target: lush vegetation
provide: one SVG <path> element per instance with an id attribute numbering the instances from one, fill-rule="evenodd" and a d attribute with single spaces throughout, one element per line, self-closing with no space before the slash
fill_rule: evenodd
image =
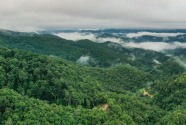
<path id="1" fill-rule="evenodd" d="M 1 82 L 0 86 L 6 86 L 19 92 L 28 95 L 41 99 L 52 101 L 60 102 L 66 105 L 72 104 L 77 105 L 81 104 L 85 106 L 92 106 L 99 102 L 96 95 L 98 91 L 105 92 L 109 91 L 121 93 L 126 93 L 127 90 L 134 91 L 145 87 L 146 82 L 148 82 L 150 75 L 146 73 L 140 71 L 130 66 L 118 66 L 115 68 L 110 68 L 106 69 L 86 67 L 71 63 L 64 60 L 57 59 L 26 52 L 26 51 L 11 50 L 4 48 L 0 50 L 1 66 Z M 105 96 L 102 94 L 99 96 Z"/>
<path id="2" fill-rule="evenodd" d="M 185 84 L 186 74 L 178 76 L 174 76 L 169 80 L 165 82 L 163 81 L 156 81 L 149 86 L 148 82 L 153 82 L 152 75 L 138 70 L 128 65 L 124 66 L 120 65 L 114 68 L 93 68 L 76 64 L 61 59 L 44 56 L 30 52 L 22 51 L 16 49 L 12 50 L 2 48 L 0 51 L 0 69 L 1 73 L 0 78 L 0 98 L 1 124 L 80 124 L 157 124 L 181 124 L 185 122 Z M 143 96 L 144 87 L 156 97 L 152 98 L 147 96 Z M 106 111 L 101 110 L 101 105 L 106 103 L 110 106 Z"/>
<path id="3" fill-rule="evenodd" d="M 49 124 L 60 125 L 102 125 L 131 125 L 145 124 L 150 125 L 184 125 L 186 122 L 186 75 L 185 68 L 174 60 L 176 58 L 168 57 L 161 53 L 139 49 L 134 49 L 124 48 L 120 45 L 109 42 L 103 43 L 97 43 L 87 40 L 83 40 L 75 42 L 62 39 L 52 35 L 42 35 L 12 32 L 7 32 L 0 32 L 0 95 L 0 124 L 5 125 Z M 91 57 L 86 65 L 81 65 L 75 62 L 83 56 Z M 107 109 L 103 110 L 103 104 L 108 105 Z M 149 93 L 144 96 L 144 89 Z M 46 56 L 53 55 L 54 57 Z"/>
<path id="4" fill-rule="evenodd" d="M 6 47 L 13 49 L 14 48 L 22 49 L 33 52 L 65 59 L 75 62 L 76 62 L 83 56 L 89 56 L 89 60 L 87 60 L 87 64 L 88 64 L 94 67 L 109 67 L 114 66 L 118 64 L 129 64 L 132 66 L 134 66 L 139 69 L 145 70 L 149 70 L 153 69 L 153 67 L 157 65 L 154 61 L 154 59 L 155 59 L 162 63 L 166 62 L 166 61 L 170 58 L 161 53 L 148 50 L 127 48 L 123 48 L 121 45 L 109 42 L 103 43 L 96 43 L 89 40 L 82 40 L 74 42 L 75 41 L 66 40 L 56 36 L 47 34 L 43 35 L 43 34 L 39 35 L 39 34 L 30 34 L 24 35 L 26 34 L 21 34 L 21 35 L 16 32 L 1 33 L 0 31 L 0 45 Z"/>

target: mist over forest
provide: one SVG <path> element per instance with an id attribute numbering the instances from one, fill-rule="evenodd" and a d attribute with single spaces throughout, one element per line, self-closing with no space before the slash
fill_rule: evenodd
<path id="1" fill-rule="evenodd" d="M 186 75 L 185 44 L 184 40 L 186 39 L 184 31 L 180 33 L 167 30 L 163 33 L 158 30 L 152 32 L 143 30 L 136 31 L 132 30 L 128 31 L 123 29 L 104 29 L 100 30 L 92 30 L 67 31 L 44 31 L 36 33 L 24 32 L 18 32 L 7 30 L 0 30 L 0 69 L 1 73 L 0 78 L 0 107 L 1 115 L 0 113 L 1 124 L 67 124 L 133 124 L 156 124 L 158 125 L 171 124 L 181 125 L 185 123 L 186 114 L 185 113 L 186 86 L 185 81 Z"/>
<path id="2" fill-rule="evenodd" d="M 78 0 L 1 0 L 0 9 L 0 125 L 186 125 L 186 18 L 185 14 L 186 10 L 186 0 Z"/>

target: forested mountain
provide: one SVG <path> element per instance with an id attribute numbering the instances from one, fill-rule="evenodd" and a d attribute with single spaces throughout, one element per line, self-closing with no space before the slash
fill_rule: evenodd
<path id="1" fill-rule="evenodd" d="M 79 65 L 60 59 L 40 55 L 29 52 L 17 50 L 10 50 L 3 47 L 0 51 L 1 88 L 0 93 L 1 98 L 0 102 L 1 118 L 1 124 L 35 124 L 36 122 L 42 124 L 112 124 L 152 124 L 177 123 L 181 124 L 185 122 L 185 111 L 184 107 L 185 101 L 185 74 L 179 76 L 175 76 L 167 82 L 159 81 L 166 84 L 158 83 L 158 81 L 153 81 L 151 74 L 145 73 L 130 66 L 118 66 L 114 68 L 93 68 Z M 154 99 L 143 95 L 143 91 L 145 88 L 154 95 Z M 110 106 L 109 107 L 106 112 L 101 109 L 101 105 L 106 103 Z M 166 98 L 173 103 L 168 103 L 170 108 L 166 108 L 167 103 L 162 100 L 162 98 Z M 181 95 L 176 97 L 176 101 L 169 91 L 176 91 L 175 94 Z M 32 98 L 34 97 L 38 99 L 47 100 L 43 102 Z M 172 119 L 172 117 L 179 115 L 176 119 Z M 149 86 L 148 81 L 154 82 Z M 180 88 L 175 87 L 179 84 Z M 170 89 L 166 87 L 170 85 Z"/>
<path id="2" fill-rule="evenodd" d="M 167 56 L 163 53 L 154 51 L 134 48 L 126 48 L 119 44 L 110 42 L 98 43 L 88 40 L 82 40 L 76 41 L 66 40 L 54 35 L 49 34 L 21 33 L 9 31 L 0 32 L 0 124 L 5 125 L 43 124 L 68 125 L 76 124 L 95 125 L 124 125 L 128 124 L 136 125 L 140 124 L 155 125 L 184 125 L 186 121 L 186 73 L 184 65 L 175 60 L 174 56 Z"/>
<path id="3" fill-rule="evenodd" d="M 14 35 L 9 35 L 9 33 L 5 34 L 0 33 L 0 45 L 6 47 L 13 49 L 12 48 L 24 49 L 28 51 L 35 52 L 46 55 L 54 56 L 60 58 L 66 59 L 75 62 L 82 58 L 80 57 L 88 56 L 87 64 L 88 64 L 94 67 L 96 66 L 99 67 L 109 67 L 114 66 L 118 64 L 129 64 L 136 67 L 144 70 L 151 69 L 158 64 L 153 60 L 158 60 L 158 62 L 163 63 L 165 62 L 170 58 L 161 53 L 149 50 L 145 50 L 136 48 L 125 48 L 120 45 L 116 43 L 109 42 L 101 43 L 96 43 L 92 41 L 88 40 L 80 40 L 75 42 L 70 40 L 66 40 L 56 36 L 47 34 L 43 34 L 39 35 L 40 34 L 30 35 L 16 35 L 21 33 L 13 33 Z"/>

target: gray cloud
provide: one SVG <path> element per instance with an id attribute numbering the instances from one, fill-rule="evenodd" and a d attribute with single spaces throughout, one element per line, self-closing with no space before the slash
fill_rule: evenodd
<path id="1" fill-rule="evenodd" d="M 86 28 L 123 28 L 186 28 L 186 18 L 185 14 L 186 10 L 186 0 L 67 0 L 5 0 L 1 0 L 0 9 L 0 28 L 10 29 L 17 30 L 29 31 L 53 29 L 68 28 Z"/>

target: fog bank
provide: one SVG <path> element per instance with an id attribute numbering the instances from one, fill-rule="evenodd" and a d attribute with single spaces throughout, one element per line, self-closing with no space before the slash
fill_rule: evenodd
<path id="1" fill-rule="evenodd" d="M 129 38 L 140 37 L 146 35 L 150 36 L 163 37 L 175 37 L 176 36 L 186 34 L 184 33 L 162 33 L 148 32 L 139 32 L 135 33 L 129 33 L 125 35 Z"/>
<path id="2" fill-rule="evenodd" d="M 131 42 L 127 43 L 122 44 L 124 48 L 125 47 L 139 48 L 151 50 L 158 51 L 170 50 L 178 48 L 186 48 L 186 43 L 175 42 L 171 43 L 161 42 L 144 42 L 140 43 Z"/>

